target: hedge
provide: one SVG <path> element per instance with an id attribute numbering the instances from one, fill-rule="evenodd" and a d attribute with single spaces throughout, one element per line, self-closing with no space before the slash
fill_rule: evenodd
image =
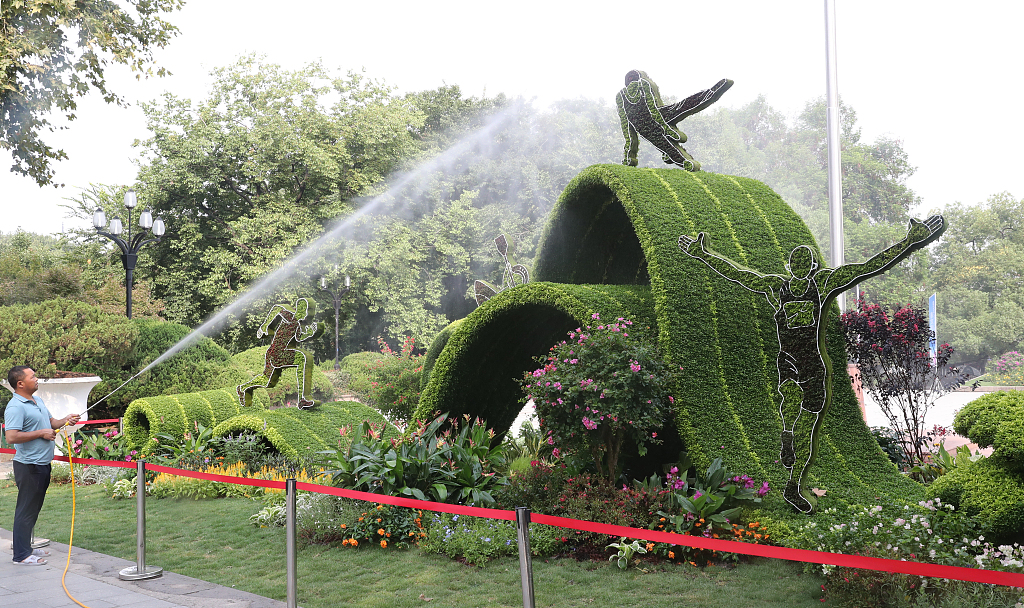
<path id="1" fill-rule="evenodd" d="M 285 408 L 248 412 L 223 421 L 213 429 L 213 436 L 222 437 L 246 431 L 252 432 L 262 437 L 280 453 L 292 457 L 311 455 L 319 451 L 346 447 L 364 420 L 384 426 L 384 437 L 397 438 L 401 433 L 374 409 L 355 402 L 338 402 L 322 405 L 312 409 Z M 348 427 L 351 432 L 343 436 L 338 431 L 343 427 Z"/>
<path id="2" fill-rule="evenodd" d="M 699 468 L 720 456 L 730 468 L 766 479 L 779 490 L 789 475 L 779 461 L 781 427 L 776 399 L 778 340 L 773 315 L 766 299 L 726 280 L 678 249 L 677 237 L 705 232 L 710 249 L 763 273 L 784 273 L 790 250 L 802 244 L 818 249 L 804 222 L 770 188 L 752 179 L 669 169 L 640 169 L 618 165 L 596 165 L 583 170 L 567 187 L 554 208 L 542 235 L 532 276 L 537 282 L 503 292 L 474 311 L 455 329 L 437 361 L 421 400 L 418 418 L 435 409 L 482 416 L 502 431 L 514 420 L 511 384 L 530 366 L 530 356 L 543 353 L 565 329 L 576 326 L 592 312 L 631 317 L 651 326 L 669 363 L 683 367 L 684 377 L 677 389 L 675 421 L 683 442 Z M 921 500 L 924 488 L 900 475 L 871 437 L 844 371 L 833 378 L 833 400 L 819 434 L 815 465 L 810 470 L 808 485 L 828 490 L 828 498 L 866 502 L 882 494 L 900 500 Z M 835 305 L 825 321 L 827 352 L 836 370 L 845 370 L 846 358 Z M 632 294 L 629 306 L 618 306 L 610 293 Z M 609 294 L 583 299 L 585 291 Z"/>
<path id="3" fill-rule="evenodd" d="M 164 433 L 180 438 L 197 423 L 211 429 L 219 423 L 243 413 L 237 394 L 233 387 L 199 392 L 137 399 L 129 405 L 124 415 L 123 424 L 126 440 L 132 448 L 148 453 L 155 445 L 154 440 L 157 434 Z M 263 409 L 267 407 L 267 395 L 256 393 L 252 409 Z"/>
<path id="4" fill-rule="evenodd" d="M 953 505 L 977 519 L 987 529 L 986 537 L 996 543 L 1024 542 L 1024 391 L 999 391 L 981 397 L 964 406 L 955 416 L 954 429 L 958 434 L 966 436 L 981 447 L 994 447 L 993 454 L 974 463 L 958 467 L 935 481 L 929 488 L 929 494 Z"/>
<path id="5" fill-rule="evenodd" d="M 425 355 L 423 362 L 423 370 L 421 376 L 421 392 L 426 388 L 431 373 L 438 357 L 447 344 L 453 331 L 462 323 L 463 319 L 458 319 L 447 326 L 438 333 L 432 341 Z"/>

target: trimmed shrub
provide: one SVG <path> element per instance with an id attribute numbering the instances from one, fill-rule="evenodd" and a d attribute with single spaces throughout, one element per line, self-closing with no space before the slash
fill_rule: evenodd
<path id="1" fill-rule="evenodd" d="M 185 431 L 196 423 L 211 428 L 228 419 L 244 413 L 235 390 L 231 388 L 139 399 L 132 402 L 126 410 L 123 422 L 124 434 L 129 446 L 145 453 L 153 452 L 155 436 L 161 432 L 176 437 L 183 437 Z M 267 407 L 266 397 L 257 391 L 254 406 L 262 409 Z"/>
<path id="2" fill-rule="evenodd" d="M 954 430 L 982 447 L 990 446 L 994 448 L 992 456 L 961 466 L 938 478 L 929 488 L 929 494 L 953 505 L 976 518 L 985 527 L 986 537 L 995 542 L 1013 542 L 1024 541 L 1024 391 L 998 391 L 974 400 L 959 411 L 954 420 Z"/>
<path id="3" fill-rule="evenodd" d="M 346 448 L 351 439 L 339 433 L 339 428 L 358 428 L 364 420 L 384 427 L 384 437 L 397 438 L 402 434 L 374 409 L 355 402 L 337 402 L 306 410 L 291 408 L 246 412 L 219 423 L 213 430 L 213 436 L 220 437 L 248 432 L 259 436 L 280 453 L 291 458 L 311 459 L 318 451 Z"/>

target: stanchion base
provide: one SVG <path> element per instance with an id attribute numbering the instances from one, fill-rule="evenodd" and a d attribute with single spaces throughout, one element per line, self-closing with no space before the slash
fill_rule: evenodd
<path id="1" fill-rule="evenodd" d="M 118 577 L 119 579 L 128 581 L 145 580 L 162 576 L 163 569 L 161 567 L 149 566 L 147 565 L 142 572 L 138 571 L 137 566 L 132 566 L 124 569 L 119 572 Z"/>
<path id="2" fill-rule="evenodd" d="M 50 539 L 34 539 L 31 544 L 31 548 L 35 549 L 44 547 L 50 545 Z"/>

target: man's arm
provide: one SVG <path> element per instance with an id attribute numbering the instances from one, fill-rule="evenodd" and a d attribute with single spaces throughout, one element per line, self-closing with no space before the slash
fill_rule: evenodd
<path id="1" fill-rule="evenodd" d="M 653 119 L 660 125 L 668 138 L 680 143 L 684 143 L 687 139 L 676 128 L 666 122 L 660 111 L 654 91 L 652 90 L 651 83 L 642 78 L 640 81 L 644 94 L 645 102 Z"/>
<path id="2" fill-rule="evenodd" d="M 850 287 L 857 282 L 876 276 L 893 267 L 911 254 L 939 238 L 946 228 L 946 224 L 942 215 L 934 215 L 922 222 L 916 219 L 910 219 L 907 237 L 862 263 L 845 265 L 829 271 L 829 275 L 822 284 L 821 292 L 823 300 Z"/>
<path id="3" fill-rule="evenodd" d="M 36 431 L 24 431 L 13 429 L 5 429 L 5 438 L 8 444 L 17 444 L 24 443 L 41 438 L 51 441 L 55 440 L 56 432 L 52 429 L 43 429 Z"/>
<path id="4" fill-rule="evenodd" d="M 270 311 L 266 319 L 258 330 L 257 333 L 257 338 L 261 338 L 265 335 L 269 333 L 270 327 L 274 320 L 281 311 L 295 312 L 286 306 L 281 304 L 276 304 Z"/>
<path id="5" fill-rule="evenodd" d="M 720 275 L 741 285 L 747 289 L 759 293 L 765 294 L 772 306 L 776 308 L 780 306 L 779 295 L 784 279 L 776 275 L 763 275 L 752 270 L 741 267 L 726 258 L 718 256 L 708 250 L 705 244 L 706 233 L 700 232 L 696 239 L 684 234 L 679 237 L 678 244 L 683 252 L 703 262 Z"/>
<path id="6" fill-rule="evenodd" d="M 70 414 L 60 419 L 58 419 L 51 417 L 50 420 L 51 428 L 57 430 L 62 428 L 67 425 L 74 425 L 80 420 L 80 416 L 76 414 Z"/>

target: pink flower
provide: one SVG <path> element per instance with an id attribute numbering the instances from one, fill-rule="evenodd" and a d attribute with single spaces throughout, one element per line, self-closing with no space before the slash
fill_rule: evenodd
<path id="1" fill-rule="evenodd" d="M 585 416 L 582 419 L 583 425 L 589 430 L 595 430 L 598 426 L 596 422 L 592 421 Z"/>
<path id="2" fill-rule="evenodd" d="M 598 313 L 593 313 L 591 316 L 592 319 L 596 319 L 595 320 L 600 318 Z"/>
<path id="3" fill-rule="evenodd" d="M 559 449 L 555 447 L 552 451 L 552 455 L 555 459 L 560 458 L 561 454 Z"/>
<path id="4" fill-rule="evenodd" d="M 656 432 L 652 432 L 652 438 L 656 438 L 657 437 L 657 433 Z"/>
<path id="5" fill-rule="evenodd" d="M 636 372 L 640 372 L 641 368 L 640 364 L 636 361 L 634 360 L 630 360 L 630 367 L 631 371 Z"/>

